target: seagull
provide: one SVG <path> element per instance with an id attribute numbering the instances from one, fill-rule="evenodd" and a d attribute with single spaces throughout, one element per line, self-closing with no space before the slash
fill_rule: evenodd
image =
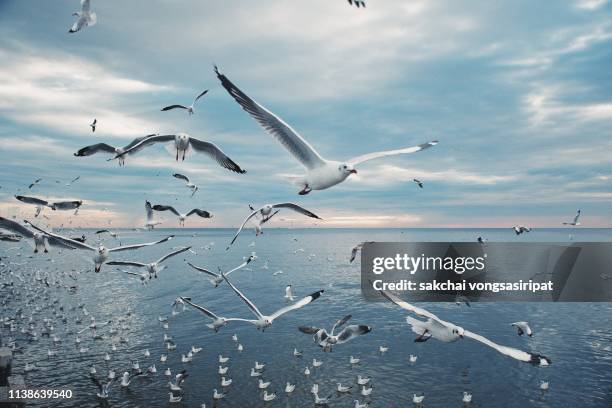
<path id="1" fill-rule="evenodd" d="M 215 400 L 219 400 L 225 397 L 225 394 L 223 393 L 218 393 L 217 389 L 214 389 L 213 395 L 213 399 Z"/>
<path id="2" fill-rule="evenodd" d="M 342 384 L 341 383 L 337 383 L 337 391 L 341 393 L 345 393 L 349 392 L 352 388 L 352 386 L 342 386 Z"/>
<path id="3" fill-rule="evenodd" d="M 88 250 L 94 252 L 93 261 L 95 265 L 95 272 L 100 272 L 101 267 L 108 259 L 110 253 L 113 252 L 125 251 L 137 249 L 162 243 L 167 241 L 173 238 L 173 235 L 168 236 L 160 240 L 153 242 L 129 245 L 112 248 L 107 248 L 103 245 L 99 245 L 97 248 L 84 243 L 79 242 L 47 231 L 32 224 L 26 220 L 24 222 L 40 232 L 65 243 L 74 248 Z"/>
<path id="4" fill-rule="evenodd" d="M 233 84 L 225 75 L 221 74 L 215 65 L 215 71 L 222 85 L 241 107 L 255 119 L 264 129 L 278 140 L 306 169 L 306 175 L 294 178 L 295 182 L 302 187 L 300 195 L 308 194 L 313 190 L 323 190 L 345 181 L 352 174 L 357 174 L 356 166 L 364 162 L 378 158 L 401 154 L 414 153 L 436 145 L 438 141 L 433 141 L 411 147 L 395 150 L 371 153 L 356 157 L 344 162 L 327 160 L 320 156 L 312 146 L 293 129 L 281 119 L 253 100 Z"/>
<path id="5" fill-rule="evenodd" d="M 423 183 L 419 180 L 415 178 L 414 177 L 413 182 L 415 182 L 422 190 L 423 186 Z"/>
<path id="6" fill-rule="evenodd" d="M 157 135 L 155 134 L 150 134 L 148 135 L 136 138 L 127 145 L 123 147 L 117 147 L 104 143 L 99 143 L 82 148 L 75 153 L 74 152 L 74 156 L 81 157 L 90 156 L 94 154 L 102 152 L 117 155 L 119 165 L 122 166 L 125 164 L 125 155 L 121 155 L 128 150 L 130 150 L 129 154 L 133 154 L 137 152 L 141 147 L 135 149 L 131 149 L 145 139 L 152 137 Z"/>
<path id="7" fill-rule="evenodd" d="M 123 152 L 118 153 L 112 158 L 107 160 L 119 159 L 125 155 L 134 153 L 145 147 L 158 143 L 164 143 L 173 142 L 174 146 L 176 162 L 181 154 L 184 161 L 187 152 L 193 150 L 207 155 L 214 159 L 222 167 L 234 172 L 242 174 L 247 172 L 243 169 L 227 156 L 215 144 L 192 137 L 185 133 L 176 133 L 178 134 L 160 135 L 155 135 L 144 139 Z"/>
<path id="8" fill-rule="evenodd" d="M 186 176 L 182 174 L 178 173 L 174 173 L 173 176 L 174 177 L 178 179 L 183 180 L 185 181 L 186 185 L 192 192 L 192 196 L 197 192 L 198 188 L 198 186 L 191 182 L 189 178 Z"/>
<path id="9" fill-rule="evenodd" d="M 90 0 L 81 0 L 81 11 L 78 11 L 72 14 L 78 18 L 74 23 L 72 27 L 70 28 L 69 33 L 74 33 L 80 30 L 84 27 L 92 26 L 96 24 L 97 20 L 97 16 L 95 12 L 91 12 L 90 7 Z"/>
<path id="10" fill-rule="evenodd" d="M 293 356 L 296 357 L 300 357 L 304 354 L 303 353 L 302 351 L 298 351 L 297 348 L 294 348 L 293 352 Z"/>
<path id="11" fill-rule="evenodd" d="M 238 321 L 249 322 L 249 320 L 240 318 L 227 318 L 219 316 L 215 314 L 207 309 L 192 302 L 191 303 L 191 298 L 185 297 L 180 298 L 187 304 L 193 307 L 201 312 L 212 320 L 212 322 L 205 325 L 212 329 L 216 332 L 222 327 L 226 325 L 229 321 Z"/>
<path id="12" fill-rule="evenodd" d="M 258 382 L 258 388 L 261 389 L 265 389 L 272 383 L 270 382 L 265 382 L 260 378 Z"/>
<path id="13" fill-rule="evenodd" d="M 409 362 L 411 363 L 415 363 L 417 361 L 418 357 L 418 356 L 411 354 L 410 354 L 409 358 Z"/>
<path id="14" fill-rule="evenodd" d="M 206 269 L 187 262 L 187 264 L 196 270 L 205 274 L 211 276 L 210 282 L 215 286 L 213 287 L 218 287 L 224 280 L 221 274 L 214 273 Z M 241 269 L 248 265 L 251 262 L 256 259 L 256 256 L 250 255 L 244 262 L 238 266 L 224 273 L 226 276 L 237 270 Z M 233 341 L 237 341 L 237 338 Z"/>
<path id="15" fill-rule="evenodd" d="M 0 228 L 2 228 L 13 232 L 23 237 L 31 239 L 34 241 L 34 253 L 41 251 L 45 253 L 49 253 L 49 245 L 60 247 L 62 248 L 75 249 L 75 248 L 64 241 L 59 239 L 57 239 L 39 231 L 33 231 L 21 224 L 15 221 L 0 217 Z"/>
<path id="16" fill-rule="evenodd" d="M 295 297 L 294 296 L 292 292 L 292 285 L 287 285 L 285 289 L 285 294 L 284 298 L 288 301 L 293 301 Z"/>
<path id="17" fill-rule="evenodd" d="M 511 325 L 516 327 L 518 331 L 518 335 L 521 336 L 526 333 L 529 337 L 533 337 L 533 333 L 527 321 L 520 321 L 518 322 L 511 323 Z"/>
<path id="18" fill-rule="evenodd" d="M 80 179 L 80 176 L 77 176 L 67 183 L 64 185 L 67 187 L 71 186 L 71 185 Z"/>
<path id="19" fill-rule="evenodd" d="M 359 244 L 352 248 L 351 252 L 351 256 L 349 262 L 350 263 L 352 263 L 356 258 L 357 253 L 362 249 L 364 244 L 367 243 L 371 243 L 374 241 L 370 241 L 368 242 L 364 242 Z"/>
<path id="20" fill-rule="evenodd" d="M 537 354 L 530 353 L 513 348 L 499 345 L 482 336 L 464 329 L 452 323 L 441 320 L 435 315 L 421 308 L 415 306 L 386 291 L 381 290 L 380 293 L 389 300 L 402 308 L 428 320 L 423 321 L 407 316 L 407 322 L 412 326 L 412 330 L 419 335 L 415 340 L 417 342 L 423 342 L 432 337 L 444 342 L 453 342 L 465 337 L 470 338 L 494 349 L 500 353 L 513 358 L 517 360 L 530 363 L 534 365 L 546 366 L 551 364 L 551 360 L 547 357 Z"/>
<path id="21" fill-rule="evenodd" d="M 315 398 L 315 405 L 327 405 L 332 395 L 330 395 L 326 397 L 323 398 L 319 397 L 318 392 L 314 394 Z"/>
<path id="22" fill-rule="evenodd" d="M 532 231 L 531 230 L 531 229 L 521 225 L 517 225 L 513 227 L 513 229 L 516 235 L 520 235 L 523 233 Z"/>
<path id="23" fill-rule="evenodd" d="M 579 218 L 581 214 L 581 210 L 579 209 L 576 214 L 572 222 L 563 222 L 563 225 L 575 226 L 579 226 L 582 224 L 579 222 Z"/>
<path id="24" fill-rule="evenodd" d="M 472 400 L 472 394 L 469 393 L 465 391 L 463 393 L 462 402 L 467 404 L 471 402 Z"/>
<path id="25" fill-rule="evenodd" d="M 92 133 L 95 133 L 97 123 L 97 119 L 95 117 L 93 121 L 90 125 L 91 129 L 92 129 Z"/>
<path id="26" fill-rule="evenodd" d="M 224 357 L 221 355 L 219 355 L 218 358 L 218 362 L 221 363 L 226 363 L 228 362 L 230 358 L 228 357 Z"/>
<path id="27" fill-rule="evenodd" d="M 424 395 L 418 396 L 415 394 L 413 394 L 413 402 L 414 404 L 418 404 L 422 403 L 425 397 Z"/>
<path id="28" fill-rule="evenodd" d="M 354 400 L 354 408 L 368 408 L 368 403 L 360 403 L 359 400 Z"/>
<path id="29" fill-rule="evenodd" d="M 51 202 L 35 197 L 18 195 L 14 195 L 16 199 L 27 204 L 31 204 L 36 206 L 37 210 L 35 216 L 36 217 L 38 216 L 44 207 L 48 207 L 54 210 L 67 210 L 78 209 L 82 205 L 83 201 L 81 200 Z"/>
<path id="30" fill-rule="evenodd" d="M 96 396 L 101 399 L 107 399 L 109 396 L 109 391 L 114 379 L 112 379 L 106 383 L 103 383 L 99 380 L 93 376 L 91 376 L 92 381 L 99 387 L 99 390 Z"/>
<path id="31" fill-rule="evenodd" d="M 350 364 L 359 364 L 360 362 L 360 358 L 355 358 L 355 357 L 351 355 L 349 359 Z"/>
<path id="32" fill-rule="evenodd" d="M 285 393 L 292 393 L 295 389 L 296 385 L 288 382 L 287 381 L 285 389 Z"/>
<path id="33" fill-rule="evenodd" d="M 221 380 L 221 386 L 224 387 L 228 387 L 232 384 L 233 380 L 231 379 L 227 379 L 224 377 L 222 377 Z"/>
<path id="34" fill-rule="evenodd" d="M 169 392 L 169 402 L 172 403 L 176 403 L 181 402 L 182 398 L 182 395 L 176 396 L 171 392 Z"/>
<path id="35" fill-rule="evenodd" d="M 361 395 L 364 396 L 368 396 L 372 393 L 373 387 L 369 387 L 363 386 L 360 392 Z"/>
<path id="36" fill-rule="evenodd" d="M 370 378 L 365 378 L 360 376 L 362 375 L 358 375 L 357 380 L 357 384 L 362 386 L 368 384 L 370 382 Z"/>
<path id="37" fill-rule="evenodd" d="M 267 401 L 271 401 L 275 399 L 276 398 L 276 394 L 274 393 L 270 393 L 269 395 L 267 391 L 264 391 L 263 396 L 263 400 L 267 402 Z"/>
<path id="38" fill-rule="evenodd" d="M 198 215 L 199 217 L 206 218 L 211 218 L 214 216 L 210 213 L 202 209 L 196 209 L 198 208 L 193 209 L 187 213 L 179 213 L 175 208 L 171 206 L 161 205 L 155 205 L 151 208 L 155 211 L 169 211 L 173 213 L 179 217 L 179 222 L 181 226 L 185 226 L 184 225 L 186 218 L 194 214 Z"/>
<path id="39" fill-rule="evenodd" d="M 28 189 L 30 189 L 34 186 L 41 182 L 42 180 L 42 178 L 39 178 L 37 179 L 28 186 Z"/>
<path id="40" fill-rule="evenodd" d="M 543 381 L 541 381 L 540 385 L 540 389 L 544 391 L 548 390 L 549 388 L 549 382 Z"/>
<path id="41" fill-rule="evenodd" d="M 104 234 L 105 233 L 109 234 L 112 238 L 116 239 L 118 238 L 118 234 L 117 233 L 107 229 L 103 229 L 95 232 L 96 235 Z"/>
<path id="42" fill-rule="evenodd" d="M 294 211 L 315 219 L 321 219 L 320 217 L 298 205 L 293 203 L 287 202 L 288 203 L 267 204 L 259 209 L 253 211 L 244 221 L 238 230 L 230 243 L 227 248 L 228 249 L 235 242 L 243 228 L 249 220 L 257 215 L 261 216 L 263 220 L 269 219 L 273 214 L 273 209 L 290 209 Z"/>
<path id="43" fill-rule="evenodd" d="M 170 258 L 183 252 L 187 251 L 192 247 L 184 247 L 177 250 L 167 254 L 155 261 L 147 264 L 138 262 L 128 261 L 111 261 L 106 263 L 109 265 L 113 265 L 132 266 L 141 268 L 145 268 L 149 275 L 149 278 L 157 278 L 157 274 L 162 271 L 167 267 L 159 264 Z"/>
<path id="44" fill-rule="evenodd" d="M 358 336 L 369 333 L 372 329 L 370 326 L 362 325 L 349 325 L 336 335 L 334 335 L 336 328 L 340 328 L 352 318 L 350 314 L 337 321 L 332 327 L 330 334 L 325 329 L 321 328 L 306 326 L 300 326 L 298 329 L 302 332 L 308 334 L 313 334 L 313 341 L 326 352 L 332 351 L 333 345 L 345 343 Z"/>
<path id="45" fill-rule="evenodd" d="M 161 111 L 167 111 L 178 108 L 187 110 L 188 114 L 191 116 L 194 112 L 194 106 L 197 101 L 202 97 L 207 94 L 208 90 L 204 90 L 204 91 L 195 97 L 191 105 L 187 107 L 186 106 L 177 104 L 173 105 L 167 106 L 161 109 Z"/>
<path id="46" fill-rule="evenodd" d="M 255 316 L 256 316 L 257 320 L 245 320 L 254 325 L 259 330 L 265 331 L 266 328 L 272 325 L 273 321 L 277 318 L 291 311 L 301 308 L 319 298 L 324 291 L 325 290 L 320 290 L 311 294 L 292 304 L 284 307 L 269 315 L 263 315 L 256 306 L 229 281 L 226 276 L 222 274 L 223 278 L 236 294 L 240 298 L 241 298 Z"/>
<path id="47" fill-rule="evenodd" d="M 379 346 L 379 351 L 382 355 L 383 354 L 387 352 L 389 348 L 386 346 Z"/>
<path id="48" fill-rule="evenodd" d="M 365 1 L 361 0 L 347 0 L 350 5 L 354 5 L 358 8 L 362 7 L 365 8 L 366 6 Z"/>
<path id="49" fill-rule="evenodd" d="M 152 230 L 157 225 L 161 224 L 161 222 L 154 219 L 153 210 L 151 203 L 147 200 L 145 203 L 146 217 L 146 221 L 145 226 L 148 230 Z"/>

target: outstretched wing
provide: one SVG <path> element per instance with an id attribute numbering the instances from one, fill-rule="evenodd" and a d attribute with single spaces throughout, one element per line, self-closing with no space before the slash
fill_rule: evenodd
<path id="1" fill-rule="evenodd" d="M 315 327 L 309 326 L 299 326 L 298 329 L 300 331 L 307 334 L 316 334 L 320 329 Z"/>
<path id="2" fill-rule="evenodd" d="M 313 213 L 296 204 L 292 203 L 277 203 L 279 204 L 275 204 L 271 207 L 276 208 L 283 208 L 290 209 L 297 212 L 312 218 L 321 219 L 320 217 Z"/>
<path id="3" fill-rule="evenodd" d="M 210 218 L 212 217 L 211 213 L 210 213 L 207 211 L 199 209 L 195 208 L 197 209 L 193 209 L 187 213 L 187 216 L 189 216 L 193 214 L 195 214 L 203 218 Z"/>
<path id="4" fill-rule="evenodd" d="M 193 268 L 198 271 L 209 275 L 215 277 L 220 277 L 220 275 L 210 271 L 206 269 L 195 265 L 189 262 L 186 263 Z"/>
<path id="5" fill-rule="evenodd" d="M 387 151 L 375 152 L 356 157 L 347 161 L 353 165 L 357 165 L 363 162 L 379 158 L 384 157 L 402 154 L 414 153 L 428 148 L 437 145 L 439 141 L 432 141 L 426 143 L 411 147 L 400 149 Z"/>
<path id="6" fill-rule="evenodd" d="M 110 261 L 106 263 L 109 265 L 121 265 L 126 266 L 145 267 L 146 265 L 147 264 L 137 262 L 127 261 Z M 141 275 L 137 274 L 135 275 L 139 275 L 140 276 Z"/>
<path id="7" fill-rule="evenodd" d="M 182 174 L 178 173 L 174 173 L 173 176 L 174 177 L 178 179 L 181 179 L 188 183 L 190 182 L 189 178 L 186 176 Z"/>
<path id="8" fill-rule="evenodd" d="M 27 228 L 19 223 L 15 221 L 2 217 L 0 217 L 0 229 L 5 229 L 13 232 L 27 238 L 33 238 L 33 232 Z"/>
<path id="9" fill-rule="evenodd" d="M 170 211 L 176 215 L 176 216 L 180 216 L 179 212 L 173 207 L 172 206 L 158 205 L 154 205 L 153 207 L 152 205 L 152 210 L 159 211 Z"/>
<path id="10" fill-rule="evenodd" d="M 43 206 L 47 206 L 48 202 L 45 200 L 34 197 L 28 196 L 16 195 L 15 198 L 20 201 L 29 204 Z"/>
<path id="11" fill-rule="evenodd" d="M 258 319 L 262 318 L 263 316 L 262 314 L 256 306 L 239 290 L 230 282 L 224 274 L 222 274 L 222 276 L 227 283 L 232 289 L 244 302 Z"/>
<path id="12" fill-rule="evenodd" d="M 112 158 L 108 160 L 116 159 L 125 155 L 128 154 L 134 153 L 147 146 L 152 145 L 156 143 L 162 143 L 172 141 L 175 139 L 175 135 L 155 135 L 151 136 L 146 136 L 142 138 L 135 144 L 126 149 L 122 152 L 117 154 Z"/>
<path id="13" fill-rule="evenodd" d="M 174 105 L 167 106 L 161 109 L 161 111 L 166 111 L 178 108 L 187 110 L 189 108 L 182 105 L 176 104 Z"/>
<path id="14" fill-rule="evenodd" d="M 415 306 L 405 301 L 393 294 L 383 290 L 378 291 L 386 298 L 392 302 L 396 304 L 402 308 L 415 314 L 419 316 L 429 318 L 435 320 L 439 322 L 444 322 L 432 313 L 429 312 L 424 309 Z"/>
<path id="15" fill-rule="evenodd" d="M 319 298 L 324 291 L 325 290 L 320 290 L 313 293 L 292 304 L 282 308 L 277 311 L 271 315 L 270 314 L 270 319 L 273 320 L 290 311 L 295 310 L 301 308 L 315 300 Z"/>
<path id="16" fill-rule="evenodd" d="M 113 154 L 116 153 L 116 148 L 112 146 L 105 143 L 100 143 L 88 146 L 87 146 L 77 151 L 74 155 L 78 157 L 83 156 L 89 156 L 101 152 L 109 153 Z"/>
<path id="17" fill-rule="evenodd" d="M 182 248 L 177 250 L 166 255 L 162 257 L 158 260 L 155 262 L 159 264 L 169 258 L 191 249 L 191 247 L 184 247 Z"/>
<path id="18" fill-rule="evenodd" d="M 202 97 L 208 93 L 208 89 L 206 90 L 205 90 L 201 93 L 194 99 L 193 104 L 194 104 Z"/>
<path id="19" fill-rule="evenodd" d="M 215 67 L 215 71 L 222 85 L 243 109 L 248 113 L 269 133 L 273 136 L 298 160 L 308 169 L 312 169 L 325 164 L 325 161 L 308 142 L 303 139 L 298 133 L 280 118 L 252 99 L 243 92 Z"/>
<path id="20" fill-rule="evenodd" d="M 236 240 L 244 227 L 250 219 L 260 212 L 260 210 L 255 210 L 257 211 L 253 211 L 244 221 L 237 231 L 227 248 L 228 249 Z"/>
<path id="21" fill-rule="evenodd" d="M 341 344 L 347 342 L 352 339 L 361 335 L 369 333 L 373 329 L 369 326 L 365 325 L 350 325 L 340 332 L 338 336 L 338 344 Z"/>
<path id="22" fill-rule="evenodd" d="M 109 249 L 108 251 L 111 252 L 116 252 L 130 250 L 136 249 L 147 246 L 150 246 L 165 242 L 173 238 L 174 236 L 175 235 L 171 235 L 158 241 L 146 243 L 129 245 L 125 246 L 121 246 Z"/>
<path id="23" fill-rule="evenodd" d="M 92 251 L 96 251 L 96 248 L 90 246 L 84 243 L 50 232 L 34 225 L 28 221 L 24 219 L 24 223 L 25 223 L 35 229 L 59 241 L 69 247 L 84 249 Z"/>
<path id="24" fill-rule="evenodd" d="M 338 320 L 332 327 L 331 331 L 331 335 L 333 335 L 335 331 L 336 328 L 340 328 L 341 327 L 352 318 L 352 315 L 348 314 L 350 315 L 347 315 L 341 319 Z"/>
<path id="25" fill-rule="evenodd" d="M 577 224 L 580 216 L 581 214 L 581 210 L 578 210 L 576 215 L 573 221 L 574 224 Z"/>
<path id="26" fill-rule="evenodd" d="M 219 316 L 218 316 L 212 312 L 207 309 L 192 302 L 191 302 L 190 298 L 181 297 L 181 298 L 184 302 L 198 310 L 210 318 L 214 320 L 220 319 L 219 318 Z"/>
<path id="27" fill-rule="evenodd" d="M 523 351 L 510 347 L 500 345 L 478 334 L 465 330 L 463 334 L 464 337 L 470 338 L 488 346 L 507 356 L 511 357 L 520 361 L 527 362 L 537 365 L 547 365 L 551 363 L 550 359 L 544 356 Z"/>
<path id="28" fill-rule="evenodd" d="M 224 153 L 223 151 L 214 144 L 209 142 L 199 140 L 190 136 L 190 144 L 193 149 L 199 152 L 206 154 L 215 160 L 222 167 L 234 172 L 242 174 L 246 173 L 246 170 L 244 170 Z"/>

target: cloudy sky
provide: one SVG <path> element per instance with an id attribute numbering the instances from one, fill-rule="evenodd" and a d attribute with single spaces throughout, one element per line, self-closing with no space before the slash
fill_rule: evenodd
<path id="1" fill-rule="evenodd" d="M 72 225 L 99 226 L 111 220 L 115 226 L 143 225 L 145 199 L 187 210 L 195 206 L 214 212 L 214 221 L 188 220 L 187 226 L 235 226 L 248 212 L 247 205 L 294 200 L 325 218 L 324 226 L 480 227 L 507 226 L 520 223 L 536 227 L 558 226 L 582 209 L 584 226 L 612 227 L 612 5 L 605 0 L 581 0 L 561 2 L 498 1 L 367 0 L 367 10 L 349 7 L 345 0 L 282 1 L 278 0 L 238 1 L 169 0 L 91 1 L 99 23 L 76 34 L 67 34 L 79 1 L 0 0 L 0 216 L 32 217 L 34 208 L 22 205 L 12 197 L 21 192 L 48 198 L 79 198 L 86 201 Z M 441 144 L 424 152 L 366 163 L 344 184 L 302 197 L 283 175 L 301 173 L 301 166 L 251 119 L 221 87 L 211 68 L 214 63 L 243 90 L 295 127 L 325 158 L 346 159 L 371 151 L 399 148 L 437 139 Z M 127 159 L 125 168 L 105 160 L 107 156 L 73 157 L 79 148 L 99 141 L 122 146 L 135 137 L 151 133 L 183 132 L 216 143 L 249 173 L 240 176 L 221 169 L 207 157 L 195 155 L 180 164 L 159 144 Z M 190 102 L 195 93 L 210 88 L 192 118 L 182 111 L 159 112 L 167 104 Z M 177 170 L 188 175 L 201 187 L 196 196 L 170 175 Z M 313 225 L 290 214 L 275 224 Z M 65 221 L 69 214 L 46 211 L 54 225 Z M 96 117 L 99 127 L 93 135 L 87 125 Z M 43 181 L 29 191 L 26 186 L 39 176 Z M 421 191 L 411 179 L 420 178 L 426 186 Z M 81 179 L 69 188 L 63 184 L 80 175 Z M 169 217 L 164 226 L 177 225 Z"/>

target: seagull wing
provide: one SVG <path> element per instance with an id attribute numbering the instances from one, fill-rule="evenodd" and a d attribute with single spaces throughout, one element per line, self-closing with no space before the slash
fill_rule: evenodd
<path id="1" fill-rule="evenodd" d="M 127 145 L 122 148 L 123 151 L 130 149 L 138 144 L 142 141 L 148 138 L 155 136 L 160 136 L 157 134 L 150 134 L 144 136 L 138 137 L 134 139 Z M 138 151 L 145 146 L 142 146 L 134 150 L 131 150 L 130 154 L 136 153 Z"/>
<path id="2" fill-rule="evenodd" d="M 210 271 L 204 268 L 200 267 L 199 267 L 188 262 L 186 263 L 193 268 L 198 271 L 209 275 L 215 277 L 220 277 L 220 275 Z"/>
<path id="3" fill-rule="evenodd" d="M 249 264 L 253 259 L 253 257 L 249 257 L 246 261 L 234 268 L 224 273 L 226 276 L 235 271 L 243 268 Z"/>
<path id="4" fill-rule="evenodd" d="M 174 177 L 178 179 L 182 179 L 183 180 L 187 183 L 191 182 L 190 181 L 188 177 L 182 174 L 178 173 L 174 173 L 173 176 Z"/>
<path id="5" fill-rule="evenodd" d="M 227 283 L 232 289 L 245 303 L 253 313 L 258 319 L 262 318 L 263 316 L 257 307 L 243 294 L 230 282 L 224 274 L 222 274 L 222 276 Z"/>
<path id="6" fill-rule="evenodd" d="M 175 135 L 154 135 L 152 136 L 144 137 L 132 146 L 126 149 L 121 153 L 117 154 L 112 158 L 108 160 L 116 159 L 127 154 L 131 154 L 136 152 L 145 147 L 152 145 L 156 143 L 163 143 L 172 141 L 175 139 Z"/>
<path id="7" fill-rule="evenodd" d="M 27 228 L 19 223 L 15 221 L 1 217 L 0 218 L 0 228 L 8 230 L 25 237 L 30 238 L 34 237 L 32 231 Z"/>
<path id="8" fill-rule="evenodd" d="M 28 220 L 24 220 L 25 223 L 35 229 L 63 243 L 68 245 L 66 246 L 82 249 L 93 251 L 96 251 L 96 248 L 93 247 L 81 242 L 50 232 L 43 229 L 32 224 Z"/>
<path id="9" fill-rule="evenodd" d="M 184 302 L 198 310 L 210 318 L 214 320 L 220 319 L 219 318 L 219 316 L 218 316 L 212 312 L 207 309 L 192 302 L 186 298 L 185 297 L 181 297 L 181 298 Z"/>
<path id="10" fill-rule="evenodd" d="M 577 223 L 581 214 L 581 212 L 582 211 L 578 210 L 576 215 L 573 221 L 574 224 L 578 224 Z"/>
<path id="11" fill-rule="evenodd" d="M 401 149 L 385 151 L 371 153 L 356 157 L 347 161 L 353 165 L 357 165 L 364 162 L 378 158 L 396 155 L 403 154 L 414 153 L 428 148 L 436 145 L 439 141 L 432 141 L 426 143 L 411 147 Z"/>
<path id="12" fill-rule="evenodd" d="M 392 302 L 396 304 L 402 308 L 415 314 L 419 316 L 428 318 L 439 322 L 443 322 L 442 320 L 432 313 L 431 313 L 426 310 L 413 305 L 405 301 L 393 294 L 383 290 L 378 291 L 386 298 Z"/>
<path id="13" fill-rule="evenodd" d="M 193 149 L 199 152 L 206 154 L 212 158 L 221 166 L 231 171 L 242 174 L 246 173 L 246 170 L 244 170 L 224 153 L 223 151 L 214 144 L 209 142 L 199 140 L 190 136 L 190 144 Z"/>
<path id="14" fill-rule="evenodd" d="M 146 265 L 147 264 L 137 262 L 127 261 L 111 261 L 106 263 L 109 265 L 122 265 L 126 266 L 145 267 Z M 141 275 L 139 274 L 135 274 L 139 276 Z"/>
<path id="15" fill-rule="evenodd" d="M 222 75 L 215 66 L 215 71 L 222 85 L 235 100 L 240 104 L 242 108 L 254 118 L 265 130 L 273 136 L 298 160 L 308 169 L 312 169 L 325 164 L 325 161 L 307 141 L 302 138 L 299 134 L 280 118 L 259 104 L 244 93 L 237 87 L 224 75 Z"/>
<path id="16" fill-rule="evenodd" d="M 300 332 L 308 334 L 315 334 L 321 329 L 319 328 L 318 328 L 310 326 L 299 326 L 298 329 Z"/>
<path id="17" fill-rule="evenodd" d="M 339 334 L 337 343 L 340 344 L 347 342 L 352 339 L 361 335 L 369 333 L 373 329 L 369 326 L 365 325 L 351 325 L 342 330 Z"/>
<path id="18" fill-rule="evenodd" d="M 77 151 L 73 156 L 89 156 L 101 152 L 109 153 L 113 154 L 116 153 L 116 148 L 112 146 L 105 143 L 100 143 L 88 146 L 87 146 Z"/>
<path id="19" fill-rule="evenodd" d="M 99 230 L 94 233 L 96 234 L 109 233 L 111 232 L 107 229 L 103 229 L 105 230 Z"/>
<path id="20" fill-rule="evenodd" d="M 188 108 L 182 105 L 176 104 L 174 105 L 167 106 L 161 109 L 161 111 L 166 111 L 178 108 L 187 110 Z"/>
<path id="21" fill-rule="evenodd" d="M 332 327 L 331 331 L 331 335 L 333 335 L 335 331 L 336 328 L 340 328 L 342 326 L 352 318 L 352 315 L 348 314 L 350 315 L 347 315 L 341 319 L 338 320 Z"/>
<path id="22" fill-rule="evenodd" d="M 312 218 L 321 219 L 320 217 L 313 213 L 296 204 L 292 203 L 277 203 L 279 204 L 275 204 L 271 207 L 276 208 L 287 208 Z"/>
<path id="23" fill-rule="evenodd" d="M 199 209 L 195 208 L 197 209 L 193 209 L 187 213 L 187 216 L 189 216 L 193 214 L 195 214 L 203 218 L 211 218 L 212 216 L 209 212 L 204 210 Z"/>
<path id="24" fill-rule="evenodd" d="M 74 201 L 64 201 L 51 203 L 51 207 L 57 210 L 69 210 L 78 208 L 84 203 L 80 200 L 76 200 Z"/>
<path id="25" fill-rule="evenodd" d="M 462 336 L 475 340 L 488 346 L 507 356 L 511 357 L 520 361 L 527 362 L 538 365 L 542 364 L 542 360 L 546 360 L 546 364 L 550 364 L 550 359 L 546 357 L 536 354 L 534 354 L 516 349 L 511 347 L 502 346 L 482 336 L 472 332 L 465 330 Z"/>
<path id="26" fill-rule="evenodd" d="M 182 248 L 177 250 L 166 255 L 162 257 L 158 260 L 155 262 L 158 264 L 164 261 L 169 258 L 191 249 L 191 247 L 184 247 Z"/>
<path id="27" fill-rule="evenodd" d="M 201 93 L 194 99 L 193 104 L 194 104 L 202 97 L 208 93 L 208 89 L 206 90 L 205 90 Z"/>
<path id="28" fill-rule="evenodd" d="M 20 201 L 29 204 L 44 206 L 47 206 L 49 203 L 45 200 L 34 197 L 26 196 L 16 195 L 15 198 Z"/>
<path id="29" fill-rule="evenodd" d="M 154 205 L 153 207 L 152 205 L 152 210 L 159 211 L 170 211 L 176 215 L 176 216 L 180 216 L 179 212 L 173 207 L 172 206 L 158 205 Z"/>
<path id="30" fill-rule="evenodd" d="M 151 204 L 148 200 L 145 203 L 145 207 L 147 219 L 148 222 L 153 220 L 153 212 Z"/>
<path id="31" fill-rule="evenodd" d="M 290 305 L 284 307 L 280 309 L 274 313 L 270 316 L 270 320 L 272 321 L 286 313 L 290 311 L 295 310 L 301 308 L 315 300 L 319 298 L 324 291 L 325 290 L 320 290 L 313 293 Z"/>
<path id="32" fill-rule="evenodd" d="M 110 252 L 116 252 L 130 250 L 136 249 L 147 246 L 150 246 L 165 242 L 173 238 L 174 236 L 175 235 L 171 235 L 158 241 L 146 243 L 136 244 L 124 246 L 115 247 L 108 250 Z"/>
<path id="33" fill-rule="evenodd" d="M 239 228 L 229 245 L 228 248 L 234 243 L 242 230 L 248 221 L 261 211 L 260 210 L 260 209 L 253 212 L 247 217 Z"/>

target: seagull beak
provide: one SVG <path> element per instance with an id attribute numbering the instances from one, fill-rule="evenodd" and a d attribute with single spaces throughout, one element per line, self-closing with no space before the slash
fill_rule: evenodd
<path id="1" fill-rule="evenodd" d="M 353 169 L 351 171 L 350 169 L 350 174 L 357 174 L 358 173 L 357 170 Z"/>

